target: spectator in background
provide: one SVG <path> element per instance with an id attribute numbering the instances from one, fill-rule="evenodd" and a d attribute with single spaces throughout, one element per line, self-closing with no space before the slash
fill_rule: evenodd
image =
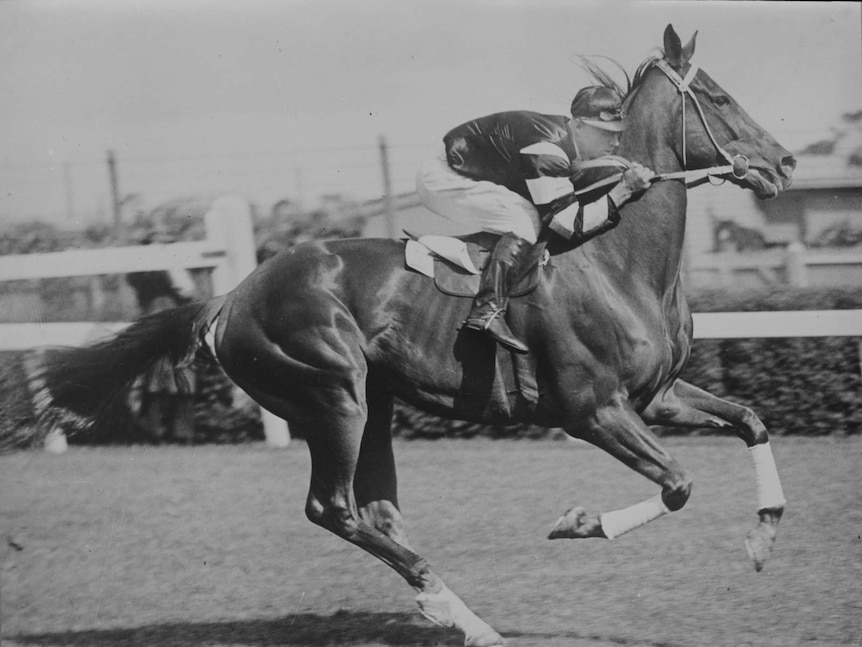
<path id="1" fill-rule="evenodd" d="M 172 440 L 191 444 L 194 437 L 193 401 L 195 390 L 195 372 L 189 367 L 181 367 L 174 369 L 169 361 L 165 360 L 157 363 L 139 382 L 134 390 L 131 402 L 132 411 L 139 423 L 155 443 Z M 128 273 L 126 280 L 135 293 L 142 316 L 148 315 L 191 302 L 196 294 L 195 285 L 187 270 L 180 268 L 173 270 Z M 162 230 L 158 229 L 138 237 L 138 245 L 174 243 L 175 238 Z"/>

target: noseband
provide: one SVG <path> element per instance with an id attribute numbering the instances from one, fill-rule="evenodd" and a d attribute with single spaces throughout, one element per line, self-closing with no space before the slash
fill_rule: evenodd
<path id="1" fill-rule="evenodd" d="M 665 59 L 661 59 L 654 63 L 656 67 L 664 73 L 675 86 L 680 93 L 682 101 L 682 153 L 683 171 L 657 175 L 654 180 L 684 179 L 688 181 L 711 176 L 733 175 L 736 179 L 741 179 L 747 176 L 749 167 L 747 159 L 743 154 L 732 156 L 723 148 L 719 144 L 712 132 L 696 95 L 690 87 L 699 69 L 697 65 L 693 64 L 684 78 L 679 75 L 668 63 Z M 725 166 L 718 166 L 705 169 L 686 170 L 687 163 L 686 154 L 687 145 L 686 132 L 686 94 L 690 97 L 707 134 L 714 147 L 729 164 Z"/>

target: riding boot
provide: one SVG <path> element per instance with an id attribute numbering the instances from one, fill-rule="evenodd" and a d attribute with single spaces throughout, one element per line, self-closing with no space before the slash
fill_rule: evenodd
<path id="1" fill-rule="evenodd" d="M 526 345 L 513 334 L 505 320 L 505 315 L 512 284 L 520 277 L 523 264 L 528 257 L 532 246 L 528 241 L 510 232 L 502 236 L 496 244 L 490 259 L 481 276 L 479 291 L 474 300 L 472 310 L 463 325 L 468 328 L 485 332 L 502 345 L 516 352 L 528 353 Z"/>

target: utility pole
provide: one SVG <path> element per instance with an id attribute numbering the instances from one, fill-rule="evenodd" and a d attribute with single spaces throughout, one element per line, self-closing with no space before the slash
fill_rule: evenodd
<path id="1" fill-rule="evenodd" d="M 66 196 L 67 218 L 69 222 L 74 221 L 75 215 L 70 169 L 69 163 L 64 163 L 63 167 L 64 175 L 64 181 Z"/>
<path id="2" fill-rule="evenodd" d="M 113 219 L 115 232 L 119 233 L 122 223 L 121 204 L 115 155 L 112 150 L 107 150 L 107 161 L 111 192 L 113 212 Z"/>
<path id="3" fill-rule="evenodd" d="M 304 212 L 305 203 L 304 188 L 303 175 L 302 168 L 296 167 L 294 172 L 295 182 L 296 202 L 301 212 Z"/>
<path id="4" fill-rule="evenodd" d="M 384 214 L 386 221 L 386 228 L 388 236 L 393 239 L 397 238 L 396 226 L 394 212 L 394 199 L 392 194 L 389 162 L 388 157 L 388 151 L 385 138 L 382 134 L 379 138 L 379 144 L 383 177 L 384 193 Z"/>

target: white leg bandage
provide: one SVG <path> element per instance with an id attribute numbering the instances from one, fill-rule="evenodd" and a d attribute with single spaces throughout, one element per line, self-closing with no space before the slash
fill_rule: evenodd
<path id="1" fill-rule="evenodd" d="M 463 631 L 469 643 L 471 638 L 495 633 L 493 629 L 472 612 L 460 598 L 444 585 L 441 591 L 432 594 L 426 593 L 420 593 L 416 598 L 421 613 L 432 622 L 443 627 L 455 627 Z"/>
<path id="2" fill-rule="evenodd" d="M 629 507 L 600 515 L 602 530 L 609 539 L 613 539 L 647 523 L 669 512 L 660 495 L 654 497 Z"/>
<path id="3" fill-rule="evenodd" d="M 758 510 L 766 508 L 783 507 L 786 503 L 770 444 L 768 442 L 748 448 L 754 464 L 758 506 Z"/>

